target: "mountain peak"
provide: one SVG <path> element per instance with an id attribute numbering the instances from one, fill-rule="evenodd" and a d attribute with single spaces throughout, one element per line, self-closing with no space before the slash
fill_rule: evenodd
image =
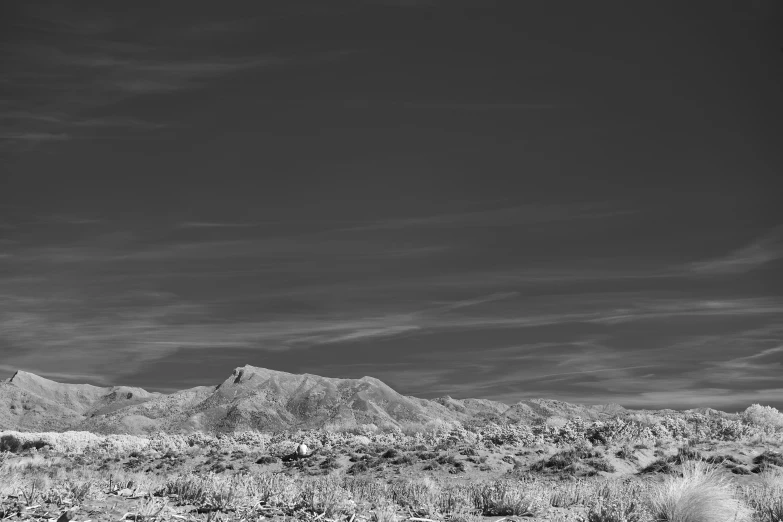
<path id="1" fill-rule="evenodd" d="M 17 378 L 22 379 L 29 375 L 32 376 L 39 377 L 34 374 L 26 372 L 22 370 L 16 370 L 12 376 L 6 381 L 9 382 L 14 382 Z"/>
<path id="2" fill-rule="evenodd" d="M 34 373 L 23 371 L 25 370 L 17 370 L 7 382 L 20 386 L 30 385 L 30 384 L 38 386 L 54 386 L 61 385 L 61 383 L 42 377 Z"/>

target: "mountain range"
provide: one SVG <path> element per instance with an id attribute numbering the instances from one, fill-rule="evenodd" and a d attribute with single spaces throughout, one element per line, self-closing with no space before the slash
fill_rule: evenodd
<path id="1" fill-rule="evenodd" d="M 101 387 L 84 384 L 59 383 L 28 372 L 18 371 L 8 380 L 0 381 L 0 430 L 53 431 L 80 430 L 102 433 L 141 434 L 160 431 L 178 433 L 200 431 L 210 433 L 228 433 L 247 430 L 272 431 L 315 428 L 329 425 L 348 426 L 371 423 L 379 426 L 424 423 L 434 420 L 473 422 L 490 421 L 531 423 L 554 417 L 566 419 L 578 416 L 586 420 L 596 420 L 613 416 L 627 411 L 619 405 L 586 406 L 545 399 L 524 400 L 512 405 L 486 399 L 454 399 L 447 396 L 430 400 L 401 395 L 380 380 L 370 377 L 355 379 L 328 378 L 309 374 L 294 374 L 247 365 L 235 369 L 227 379 L 218 385 L 195 387 L 167 394 L 127 386 Z"/>

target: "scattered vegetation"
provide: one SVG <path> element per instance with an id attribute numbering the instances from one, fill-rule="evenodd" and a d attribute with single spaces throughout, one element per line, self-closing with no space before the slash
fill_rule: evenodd
<path id="1" fill-rule="evenodd" d="M 594 475 L 599 471 L 611 473 L 615 471 L 614 466 L 606 460 L 601 452 L 597 451 L 583 450 L 574 448 L 558 452 L 551 456 L 536 463 L 531 467 L 531 471 L 540 472 L 549 472 L 568 473 L 576 475 Z"/>
<path id="2" fill-rule="evenodd" d="M 72 520 L 104 520 L 95 514 L 119 505 L 110 518 L 149 522 L 181 520 L 227 521 L 286 517 L 327 522 L 363 522 L 419 519 L 476 522 L 485 516 L 528 517 L 551 521 L 612 522 L 783 522 L 783 427 L 775 423 L 775 412 L 759 407 L 733 418 L 692 413 L 619 417 L 610 421 L 586 423 L 576 418 L 560 426 L 483 423 L 472 425 L 439 422 L 415 427 L 363 426 L 270 434 L 253 432 L 216 436 L 201 434 L 136 436 L 95 434 L 83 432 L 49 433 L 0 433 L 0 517 L 55 519 L 78 506 L 82 509 Z M 314 453 L 304 458 L 292 457 L 297 443 L 305 443 Z M 741 453 L 730 448 L 754 448 Z M 653 448 L 657 460 L 650 461 Z"/>

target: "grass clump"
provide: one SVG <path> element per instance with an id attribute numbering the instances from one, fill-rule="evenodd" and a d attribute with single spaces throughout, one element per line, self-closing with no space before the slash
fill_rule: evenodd
<path id="1" fill-rule="evenodd" d="M 700 461 L 688 461 L 683 464 L 681 477 L 667 477 L 663 483 L 655 486 L 650 495 L 650 507 L 655 520 L 670 522 L 742 522 L 751 520 L 751 511 L 735 495 L 734 489 L 726 477 L 720 474 L 719 468 Z"/>
<path id="2" fill-rule="evenodd" d="M 767 470 L 759 474 L 758 482 L 748 485 L 743 486 L 741 491 L 746 502 L 754 511 L 755 520 L 762 522 L 783 522 L 783 473 L 779 470 Z"/>
<path id="3" fill-rule="evenodd" d="M 536 516 L 541 510 L 543 506 L 543 492 L 521 487 L 519 483 L 500 480 L 494 482 L 475 485 L 470 492 L 474 506 L 483 516 Z"/>

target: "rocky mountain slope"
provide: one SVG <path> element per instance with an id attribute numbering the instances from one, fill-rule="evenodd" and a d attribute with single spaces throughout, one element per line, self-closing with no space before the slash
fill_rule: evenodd
<path id="1" fill-rule="evenodd" d="M 192 432 L 231 432 L 251 429 L 273 431 L 334 425 L 347 426 L 372 423 L 378 425 L 424 423 L 437 419 L 480 422 L 489 420 L 530 423 L 553 417 L 567 419 L 578 415 L 587 420 L 606 418 L 624 410 L 618 406 L 585 406 L 541 399 L 525 400 L 511 406 L 491 400 L 441 398 L 430 400 L 401 395 L 376 378 L 346 379 L 329 378 L 308 374 L 292 374 L 247 365 L 236 369 L 224 382 L 216 386 L 203 386 L 166 394 L 148 392 L 140 388 L 120 387 L 98 387 L 85 384 L 62 384 L 22 371 L 0 384 L 0 430 L 86 430 L 99 433 Z"/>

